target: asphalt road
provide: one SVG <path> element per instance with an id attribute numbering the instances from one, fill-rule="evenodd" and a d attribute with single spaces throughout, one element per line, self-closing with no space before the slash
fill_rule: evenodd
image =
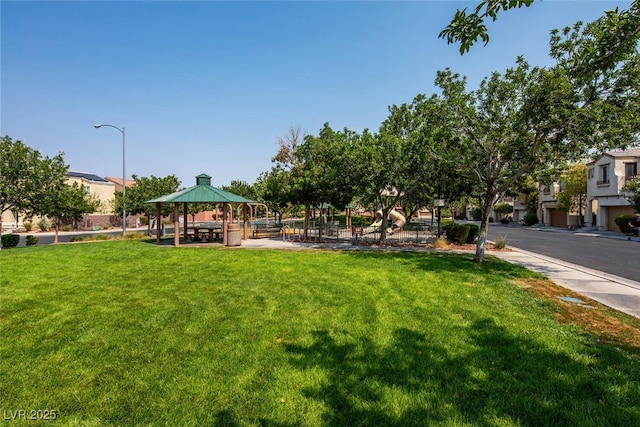
<path id="1" fill-rule="evenodd" d="M 512 225 L 491 224 L 489 228 L 489 240 L 494 240 L 505 235 L 507 239 L 507 245 L 604 272 L 636 281 L 640 281 L 640 242 L 636 240 L 615 239 L 597 236 L 587 232 L 573 232 L 562 230 L 548 231 L 542 228 L 535 228 Z"/>
<path id="2" fill-rule="evenodd" d="M 83 237 L 95 235 L 100 234 L 119 235 L 123 234 L 121 229 L 119 230 L 110 231 L 94 232 L 84 232 L 80 233 L 66 232 L 61 232 L 58 239 L 59 243 L 64 243 L 69 242 L 71 238 L 76 237 Z M 22 247 L 26 245 L 26 241 L 25 238 L 27 234 L 31 234 L 38 238 L 37 245 L 43 245 L 52 244 L 54 241 L 54 235 L 51 233 L 41 234 L 37 233 L 20 233 L 21 237 L 18 247 Z"/>

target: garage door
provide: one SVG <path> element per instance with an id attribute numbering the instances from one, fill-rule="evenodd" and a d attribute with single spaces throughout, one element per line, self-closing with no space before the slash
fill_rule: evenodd
<path id="1" fill-rule="evenodd" d="M 612 206 L 607 208 L 608 210 L 608 217 L 607 230 L 612 231 L 619 231 L 619 226 L 614 222 L 615 217 L 622 215 L 633 215 L 635 211 L 632 207 L 624 206 Z"/>
<path id="2" fill-rule="evenodd" d="M 567 213 L 558 209 L 549 209 L 550 221 L 550 225 L 556 227 L 560 227 L 567 228 Z"/>

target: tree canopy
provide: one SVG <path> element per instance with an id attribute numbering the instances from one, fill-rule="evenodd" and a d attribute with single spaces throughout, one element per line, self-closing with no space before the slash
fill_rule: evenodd
<path id="1" fill-rule="evenodd" d="M 76 182 L 70 185 L 63 181 L 55 180 L 48 185 L 47 192 L 41 196 L 31 212 L 32 215 L 36 215 L 45 216 L 51 220 L 55 231 L 54 243 L 58 243 L 58 233 L 61 226 L 69 222 L 81 220 L 84 215 L 95 212 L 99 208 L 100 201 L 91 197 L 87 194 L 82 186 Z"/>
<path id="2" fill-rule="evenodd" d="M 640 176 L 637 176 L 632 179 L 626 182 L 623 188 L 627 200 L 633 207 L 637 213 L 640 213 Z"/>
<path id="3" fill-rule="evenodd" d="M 1 213 L 10 210 L 20 211 L 28 215 L 41 212 L 43 200 L 63 184 L 68 167 L 64 162 L 62 152 L 51 158 L 42 156 L 40 152 L 31 148 L 19 141 L 13 141 L 11 137 L 5 135 L 0 141 L 0 197 L 0 205 Z"/>
<path id="4" fill-rule="evenodd" d="M 489 35 L 485 20 L 489 18 L 494 21 L 497 19 L 499 12 L 515 8 L 532 5 L 533 0 L 482 0 L 471 12 L 467 13 L 467 9 L 457 10 L 449 24 L 440 32 L 439 37 L 446 39 L 449 44 L 459 42 L 460 46 L 459 50 L 461 54 L 468 52 L 473 45 L 480 39 L 484 42 L 485 46 L 489 41 Z"/>
<path id="5" fill-rule="evenodd" d="M 531 5 L 534 0 L 481 0 L 471 12 L 467 12 L 467 9 L 457 10 L 448 25 L 440 32 L 439 37 L 446 39 L 447 43 L 460 43 L 459 51 L 462 55 L 467 52 L 480 38 L 486 46 L 490 39 L 487 27 L 485 23 L 486 19 L 496 20 L 500 12 Z M 602 36 L 596 46 L 598 55 L 594 58 L 595 62 L 589 65 L 593 66 L 596 62 L 605 66 L 616 64 L 616 57 L 621 53 L 637 48 L 637 38 L 640 31 L 640 0 L 634 0 L 628 9 L 622 11 L 617 8 L 604 14 L 614 16 L 602 30 Z"/>
<path id="6" fill-rule="evenodd" d="M 136 215 L 141 214 L 151 219 L 156 217 L 157 208 L 154 204 L 144 203 L 148 200 L 151 200 L 177 191 L 181 183 L 175 175 L 169 175 L 165 177 L 158 177 L 154 176 L 146 177 L 141 177 L 134 174 L 132 177 L 136 183 L 127 189 L 126 194 L 126 210 L 128 214 Z M 114 212 L 118 212 L 122 210 L 122 192 L 116 193 L 116 204 L 114 207 Z M 161 206 L 161 215 L 165 216 L 172 214 L 172 209 L 170 205 L 165 204 Z M 147 225 L 150 227 L 150 220 Z"/>

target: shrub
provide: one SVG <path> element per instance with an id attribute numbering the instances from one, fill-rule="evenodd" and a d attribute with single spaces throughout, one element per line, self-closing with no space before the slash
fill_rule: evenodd
<path id="1" fill-rule="evenodd" d="M 23 223 L 23 226 L 26 231 L 29 232 L 31 231 L 33 227 L 33 223 L 29 221 L 27 221 Z"/>
<path id="2" fill-rule="evenodd" d="M 434 240 L 434 248 L 439 249 L 449 248 L 448 247 L 448 243 L 445 239 L 441 238 Z"/>
<path id="3" fill-rule="evenodd" d="M 499 203 L 494 206 L 494 212 L 500 214 L 507 214 L 512 213 L 514 209 L 512 205 L 507 203 Z"/>
<path id="4" fill-rule="evenodd" d="M 51 225 L 50 222 L 44 219 L 41 219 L 38 224 L 38 229 L 39 227 L 40 231 L 45 231 L 49 230 Z"/>
<path id="5" fill-rule="evenodd" d="M 494 243 L 494 247 L 497 249 L 502 249 L 506 248 L 507 244 L 507 237 L 505 236 L 501 236 L 497 238 Z"/>
<path id="6" fill-rule="evenodd" d="M 466 243 L 467 239 L 470 229 L 469 225 L 464 225 L 458 224 L 452 223 L 454 224 L 448 224 L 445 228 L 446 235 L 448 240 L 452 243 L 456 244 L 461 245 Z"/>
<path id="7" fill-rule="evenodd" d="M 36 237 L 32 235 L 27 235 L 25 240 L 26 242 L 26 246 L 29 246 L 36 245 L 39 239 Z"/>
<path id="8" fill-rule="evenodd" d="M 72 226 L 70 225 L 65 225 L 61 227 L 61 231 L 66 231 L 64 232 L 70 231 L 72 230 Z"/>
<path id="9" fill-rule="evenodd" d="M 1 236 L 2 247 L 5 248 L 12 248 L 17 246 L 20 240 L 20 235 L 16 234 L 6 234 Z"/>
<path id="10" fill-rule="evenodd" d="M 619 228 L 621 232 L 626 234 L 630 232 L 630 228 L 629 223 L 634 217 L 634 215 L 621 215 L 614 218 L 614 222 L 616 223 Z"/>
<path id="11" fill-rule="evenodd" d="M 534 212 L 529 212 L 525 214 L 523 219 L 524 225 L 529 226 L 536 224 L 538 224 L 538 218 L 536 213 Z"/>
<path id="12" fill-rule="evenodd" d="M 143 226 L 147 226 L 148 224 L 148 218 L 145 216 L 141 217 L 140 218 L 140 225 Z"/>
<path id="13" fill-rule="evenodd" d="M 467 227 L 469 227 L 469 232 L 465 242 L 470 244 L 474 243 L 476 239 L 479 234 L 480 229 L 478 225 L 474 224 L 466 224 Z"/>

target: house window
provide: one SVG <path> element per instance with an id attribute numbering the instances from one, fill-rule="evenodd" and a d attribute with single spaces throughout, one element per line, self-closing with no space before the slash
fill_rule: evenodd
<path id="1" fill-rule="evenodd" d="M 589 168 L 588 171 L 588 179 L 593 179 L 595 175 L 595 169 L 593 168 Z"/>
<path id="2" fill-rule="evenodd" d="M 84 186 L 85 195 L 86 194 L 90 194 L 90 187 L 91 186 L 88 185 Z"/>
<path id="3" fill-rule="evenodd" d="M 600 180 L 596 183 L 599 185 L 608 185 L 610 181 L 610 166 L 611 165 L 607 164 L 606 165 L 602 165 L 600 168 Z"/>
<path id="4" fill-rule="evenodd" d="M 637 163 L 625 163 L 625 181 L 628 181 L 634 178 L 637 174 Z"/>

